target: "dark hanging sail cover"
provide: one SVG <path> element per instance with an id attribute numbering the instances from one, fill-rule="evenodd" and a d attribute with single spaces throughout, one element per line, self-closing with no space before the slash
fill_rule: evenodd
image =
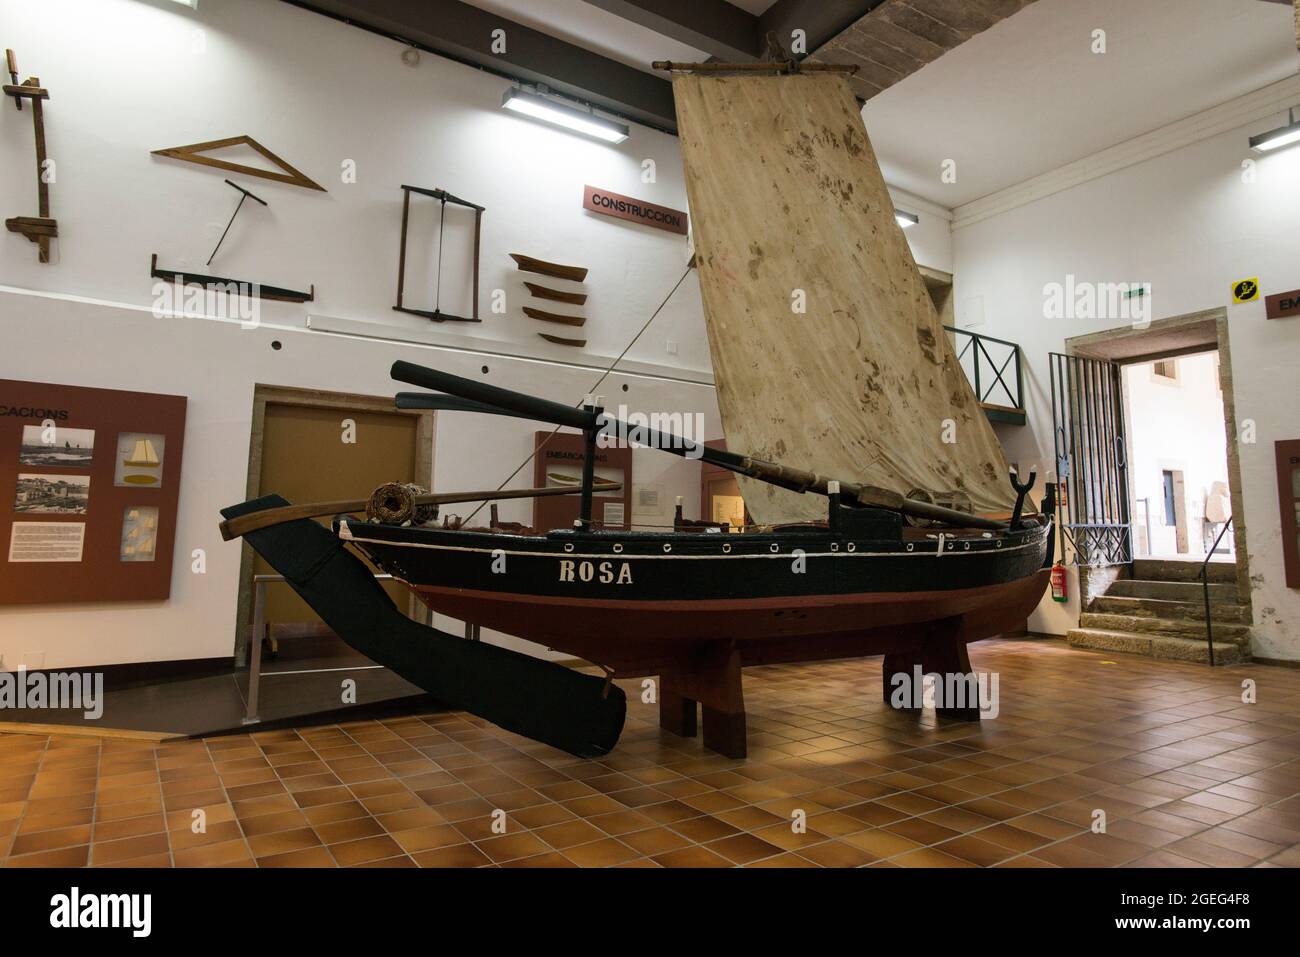
<path id="1" fill-rule="evenodd" d="M 1013 502 L 1006 461 L 947 338 L 901 229 L 847 78 L 834 74 L 733 75 L 675 73 L 673 83 L 702 293 L 723 427 L 730 447 L 758 457 L 906 493 L 922 488 L 940 500 L 965 498 L 976 513 L 1009 512 Z M 825 517 L 825 501 L 741 477 L 744 498 L 756 522 L 769 523 Z"/>

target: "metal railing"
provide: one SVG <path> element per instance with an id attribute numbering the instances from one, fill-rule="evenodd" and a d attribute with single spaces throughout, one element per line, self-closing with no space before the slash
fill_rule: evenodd
<path id="1" fill-rule="evenodd" d="M 953 343 L 957 359 L 971 380 L 978 402 L 1020 410 L 1024 409 L 1023 398 L 1021 349 L 1016 343 L 946 325 L 946 330 L 953 335 Z"/>
<path id="2" fill-rule="evenodd" d="M 1208 564 L 1215 553 L 1222 538 L 1232 523 L 1233 517 L 1229 517 L 1213 543 L 1201 565 L 1200 576 L 1202 582 L 1205 614 L 1209 665 L 1215 666 L 1214 655 L 1211 611 L 1208 576 Z"/>

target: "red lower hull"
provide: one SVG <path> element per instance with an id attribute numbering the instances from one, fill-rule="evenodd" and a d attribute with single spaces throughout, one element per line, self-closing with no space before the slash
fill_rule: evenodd
<path id="1" fill-rule="evenodd" d="M 513 635 L 616 669 L 620 675 L 659 674 L 694 656 L 702 645 L 720 643 L 737 647 L 744 665 L 881 654 L 907 648 L 937 620 L 958 620 L 959 641 L 969 643 L 1020 628 L 1038 603 L 1048 585 L 1048 569 L 1017 581 L 969 589 L 921 592 L 884 592 L 800 598 L 665 601 L 587 600 L 420 585 L 414 590 L 434 611 Z"/>

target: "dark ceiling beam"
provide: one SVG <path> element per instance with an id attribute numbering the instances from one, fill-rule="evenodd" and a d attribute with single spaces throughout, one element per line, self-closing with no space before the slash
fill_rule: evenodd
<path id="1" fill-rule="evenodd" d="M 743 62 L 755 60 L 762 49 L 759 18 L 723 0 L 585 0 L 585 2 L 674 40 L 696 48 L 724 61 Z"/>
<path id="2" fill-rule="evenodd" d="M 881 4 L 885 0 L 779 0 L 759 17 L 759 35 L 763 37 L 770 31 L 774 31 L 784 48 L 790 48 L 792 30 L 803 29 L 807 38 L 806 53 L 810 54 Z"/>
<path id="3" fill-rule="evenodd" d="M 511 79 L 544 84 L 554 92 L 590 103 L 597 108 L 667 132 L 677 131 L 671 82 L 457 0 L 284 0 L 296 6 L 321 13 Z M 505 30 L 505 53 L 492 53 L 493 30 Z"/>

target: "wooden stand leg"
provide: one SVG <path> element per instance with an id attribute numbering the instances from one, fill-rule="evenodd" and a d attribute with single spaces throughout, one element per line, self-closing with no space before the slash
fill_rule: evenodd
<path id="1" fill-rule="evenodd" d="M 944 686 L 936 689 L 936 698 L 942 701 L 942 694 L 951 687 L 947 679 L 951 675 L 970 676 L 972 672 L 966 645 L 961 638 L 961 618 L 952 618 L 935 622 L 924 636 L 919 636 L 915 649 L 890 653 L 885 656 L 883 671 L 883 695 L 885 703 L 893 707 L 891 696 L 895 689 L 893 676 L 903 672 L 911 683 L 918 664 L 922 675 L 936 674 Z M 978 684 L 973 689 L 967 684 L 962 690 L 967 693 L 961 707 L 954 702 L 945 702 L 935 710 L 939 717 L 972 721 L 980 721 L 980 703 L 978 699 Z M 919 697 L 922 689 L 912 688 L 913 693 Z"/>
<path id="2" fill-rule="evenodd" d="M 703 740 L 705 747 L 729 758 L 742 759 L 747 756 L 747 735 L 746 716 L 742 708 L 739 712 L 725 712 L 705 705 L 702 710 L 704 727 Z"/>
<path id="3" fill-rule="evenodd" d="M 702 705 L 703 719 L 703 741 L 706 748 L 716 751 L 730 758 L 743 758 L 747 756 L 747 732 L 741 673 L 740 652 L 732 645 L 710 662 L 708 669 L 700 673 L 699 699 Z"/>
<path id="4" fill-rule="evenodd" d="M 659 691 L 659 722 L 661 728 L 681 737 L 694 737 L 697 733 L 697 702 L 683 694 L 680 677 L 665 674 L 660 676 Z"/>
<path id="5" fill-rule="evenodd" d="M 660 726 L 679 734 L 691 735 L 695 733 L 695 701 L 701 704 L 704 746 L 731 758 L 744 758 L 747 754 L 747 733 L 741 674 L 741 662 L 739 650 L 733 645 L 720 648 L 708 646 L 698 649 L 691 662 L 690 671 L 663 677 L 660 690 Z M 678 724 L 689 731 L 677 731 Z"/>

